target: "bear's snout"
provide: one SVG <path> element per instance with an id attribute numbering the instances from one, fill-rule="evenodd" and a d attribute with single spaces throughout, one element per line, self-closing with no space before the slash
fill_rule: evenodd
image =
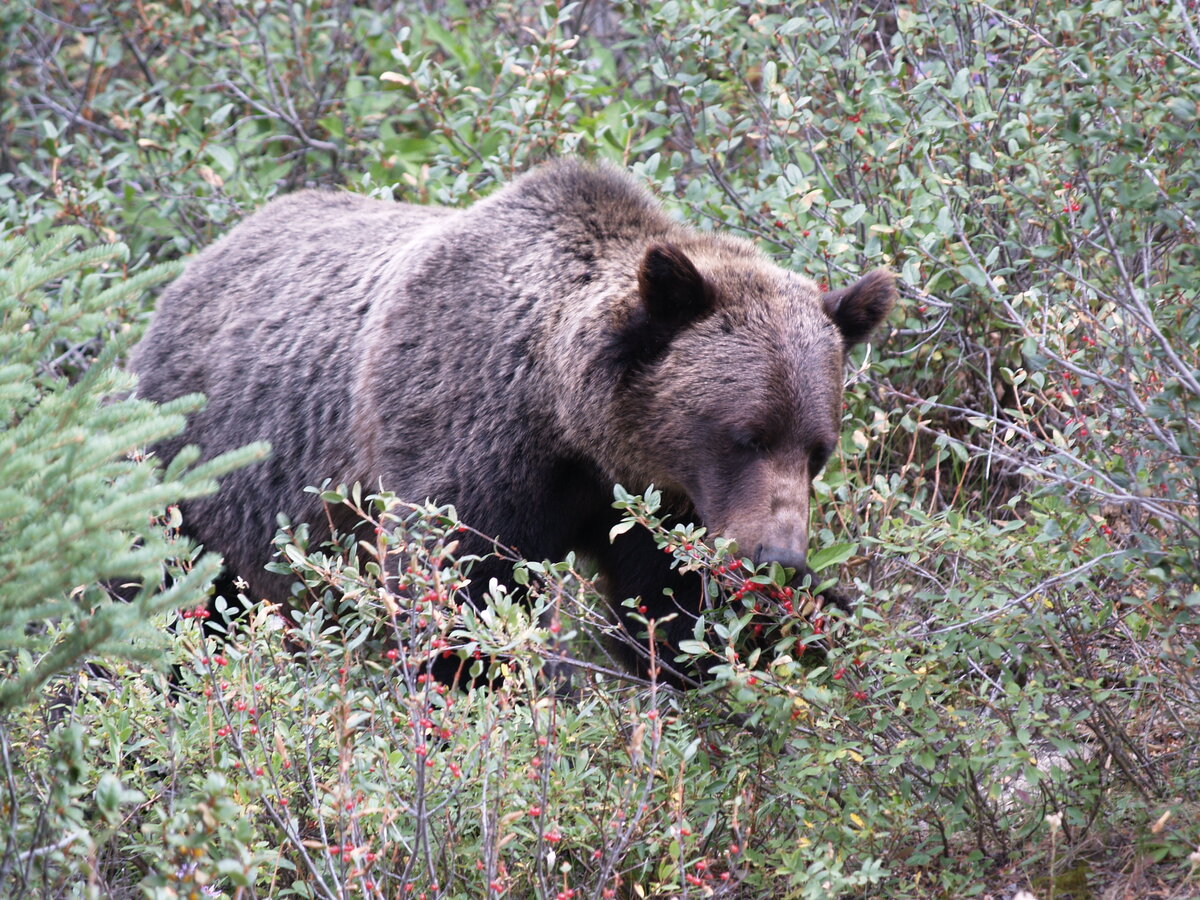
<path id="1" fill-rule="evenodd" d="M 807 463 L 803 458 L 797 460 L 791 454 L 779 454 L 762 461 L 755 471 L 755 479 L 743 482 L 736 496 L 739 503 L 733 514 L 715 515 L 705 521 L 712 523 L 713 530 L 736 541 L 740 553 L 760 565 L 776 562 L 797 572 L 798 577 L 807 571 L 806 564 L 809 530 L 810 498 L 810 482 Z"/>
<path id="2" fill-rule="evenodd" d="M 806 570 L 806 547 L 781 547 L 773 545 L 759 544 L 754 553 L 754 561 L 759 564 L 776 562 L 784 567 L 793 569 L 799 574 Z"/>

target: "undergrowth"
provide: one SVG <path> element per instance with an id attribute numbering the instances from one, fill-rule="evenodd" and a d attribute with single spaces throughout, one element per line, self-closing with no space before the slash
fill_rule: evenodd
<path id="1" fill-rule="evenodd" d="M 1200 20 L 1194 3 L 813 3 L 796 10 L 731 2 L 419 5 L 309 0 L 247 4 L 25 2 L 3 6 L 0 99 L 0 436 L 12 482 L 0 486 L 0 671 L 0 891 L 9 896 L 763 897 L 1112 896 L 1193 897 L 1200 889 L 1197 734 L 1200 730 L 1200 388 L 1195 97 L 1200 95 Z M 282 534 L 280 560 L 304 583 L 307 611 L 287 625 L 276 610 L 256 609 L 228 645 L 202 647 L 198 610 L 216 566 L 178 535 L 180 499 L 209 489 L 217 469 L 162 469 L 138 447 L 177 427 L 187 404 L 157 414 L 132 397 L 118 357 L 143 327 L 165 264 L 203 247 L 271 196 L 303 186 L 335 187 L 413 202 L 470 203 L 541 159 L 569 153 L 615 161 L 654 186 L 683 219 L 753 238 L 780 262 L 832 286 L 880 264 L 901 273 L 901 300 L 884 333 L 851 361 L 841 450 L 815 485 L 812 559 L 859 599 L 848 617 L 813 609 L 774 572 L 751 572 L 714 536 L 659 522 L 652 497 L 615 499 L 682 564 L 705 572 L 712 606 L 678 666 L 713 670 L 706 686 L 686 692 L 629 678 L 609 658 L 616 634 L 590 586 L 585 560 L 517 561 L 524 589 L 475 614 L 458 602 L 471 561 L 455 559 L 452 513 L 347 497 L 413 554 L 409 581 L 385 591 L 358 552 L 307 546 L 301 526 Z M 463 660 L 464 685 L 444 693 L 421 675 L 432 653 Z M 145 589 L 131 607 L 110 600 L 131 559 Z"/>

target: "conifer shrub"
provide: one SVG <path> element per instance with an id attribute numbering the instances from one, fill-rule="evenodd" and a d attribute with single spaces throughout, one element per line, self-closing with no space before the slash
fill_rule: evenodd
<path id="1" fill-rule="evenodd" d="M 122 244 L 87 245 L 79 228 L 60 228 L 38 244 L 16 235 L 0 241 L 0 676 L 0 713 L 28 700 L 47 679 L 98 656 L 150 661 L 165 652 L 161 613 L 201 599 L 220 565 L 217 557 L 193 561 L 195 547 L 177 535 L 179 501 L 215 490 L 215 477 L 262 454 L 260 446 L 195 466 L 196 452 L 186 453 L 165 468 L 144 456 L 142 449 L 182 429 L 184 415 L 199 408 L 203 399 L 196 395 L 159 407 L 131 396 L 135 381 L 115 364 L 135 333 L 132 326 L 147 290 L 177 271 L 177 265 L 152 266 L 130 276 L 123 269 L 129 253 Z M 125 602 L 114 600 L 114 592 L 129 595 Z"/>

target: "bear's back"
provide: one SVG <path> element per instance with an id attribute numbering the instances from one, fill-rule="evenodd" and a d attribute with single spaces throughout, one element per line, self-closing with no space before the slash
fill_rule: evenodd
<path id="1" fill-rule="evenodd" d="M 350 478 L 349 443 L 352 374 L 362 322 L 378 289 L 378 277 L 420 232 L 455 214 L 455 210 L 378 201 L 347 193 L 304 191 L 275 200 L 195 257 L 161 297 L 152 324 L 130 357 L 130 367 L 139 375 L 138 395 L 160 402 L 198 391 L 207 396 L 206 409 L 190 417 L 183 433 L 154 447 L 158 456 L 169 461 L 184 445 L 197 444 L 204 459 L 260 439 L 272 443 L 271 459 L 226 476 L 219 494 L 189 502 L 186 512 L 188 532 L 201 543 L 224 553 L 232 570 L 246 573 L 256 594 L 267 596 L 277 589 L 262 573 L 277 512 L 282 510 L 298 520 L 318 520 L 318 509 L 303 488 L 327 477 Z M 264 498 L 259 507 L 233 499 L 247 497 Z"/>
<path id="2" fill-rule="evenodd" d="M 317 349 L 336 331 L 357 322 L 371 299 L 366 289 L 374 275 L 418 233 L 455 210 L 375 200 L 344 192 L 305 190 L 273 200 L 190 261 L 182 275 L 162 294 L 153 323 L 131 359 L 131 366 L 140 376 L 139 394 L 160 402 L 195 390 L 210 393 L 223 377 L 237 377 L 238 372 L 221 369 L 245 360 L 247 347 L 257 348 L 266 361 L 278 354 L 287 355 L 297 341 Z"/>

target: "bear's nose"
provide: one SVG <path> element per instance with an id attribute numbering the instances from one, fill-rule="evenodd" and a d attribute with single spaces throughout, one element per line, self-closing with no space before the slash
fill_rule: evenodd
<path id="1" fill-rule="evenodd" d="M 777 562 L 784 567 L 793 569 L 799 574 L 805 572 L 806 560 L 806 551 L 802 548 L 797 550 L 759 544 L 755 556 L 755 561 L 760 564 L 772 562 Z"/>

